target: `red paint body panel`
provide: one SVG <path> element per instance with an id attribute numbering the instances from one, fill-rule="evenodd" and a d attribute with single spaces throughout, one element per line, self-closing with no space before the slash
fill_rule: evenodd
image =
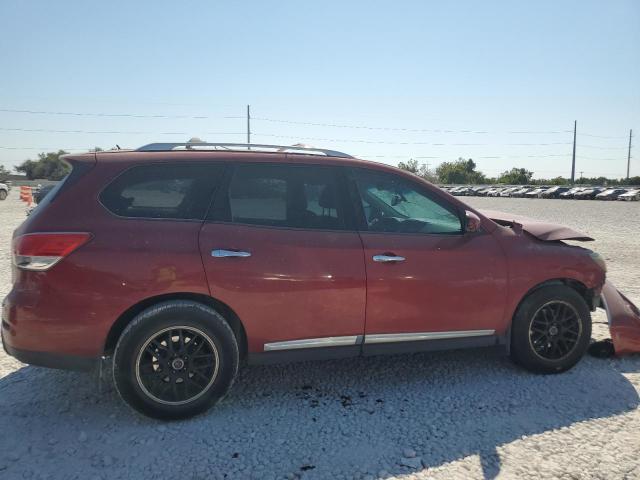
<path id="1" fill-rule="evenodd" d="M 609 326 L 616 355 L 623 355 L 633 353 L 640 353 L 640 311 L 631 301 L 618 291 L 612 283 L 607 281 L 604 286 L 602 293 L 603 304 L 608 316 Z"/>
<path id="2" fill-rule="evenodd" d="M 425 235 L 362 233 L 367 269 L 367 315 L 366 334 L 372 334 L 497 329 L 502 326 L 507 295 L 507 265 L 505 256 L 492 234 L 484 233 L 465 235 Z M 380 254 L 390 254 L 405 257 L 406 261 L 399 263 L 376 263 L 371 258 Z"/>
<path id="3" fill-rule="evenodd" d="M 16 348 L 25 350 L 91 357 L 102 356 L 108 331 L 118 318 L 128 309 L 139 302 L 155 296 L 181 292 L 209 294 L 198 248 L 197 237 L 202 222 L 155 220 L 135 220 L 119 218 L 108 212 L 97 200 L 98 193 L 108 182 L 123 170 L 123 165 L 108 162 L 93 169 L 74 187 L 61 193 L 59 198 L 48 206 L 45 215 L 36 214 L 28 218 L 13 234 L 54 231 L 91 232 L 93 239 L 46 272 L 25 271 L 14 268 L 15 282 L 12 290 L 5 300 L 9 330 L 4 332 L 6 341 Z"/>
<path id="4" fill-rule="evenodd" d="M 480 210 L 484 215 L 493 220 L 499 222 L 516 222 L 520 224 L 524 230 L 539 239 L 545 241 L 571 240 L 588 241 L 593 241 L 593 238 L 575 230 L 565 226 L 541 221 L 522 216 L 497 211 L 487 210 Z"/>
<path id="5" fill-rule="evenodd" d="M 306 231 L 302 230 L 213 223 L 203 225 L 200 240 L 202 256 L 212 295 L 231 307 L 242 320 L 247 334 L 249 352 L 263 352 L 265 343 L 311 338 L 360 335 L 364 333 L 365 311 L 365 270 L 360 239 L 356 232 Z M 252 253 L 250 258 L 213 258 L 210 253 L 214 249 L 240 250 Z"/>
<path id="6" fill-rule="evenodd" d="M 507 329 L 520 303 L 529 292 L 537 286 L 549 281 L 564 279 L 576 281 L 592 292 L 594 296 L 599 295 L 600 291 L 605 280 L 605 273 L 591 259 L 588 254 L 589 250 L 574 246 L 570 246 L 559 242 L 545 242 L 525 233 L 518 234 L 508 227 L 499 227 L 494 234 L 505 252 L 508 264 L 509 278 L 507 302 L 501 328 Z"/>

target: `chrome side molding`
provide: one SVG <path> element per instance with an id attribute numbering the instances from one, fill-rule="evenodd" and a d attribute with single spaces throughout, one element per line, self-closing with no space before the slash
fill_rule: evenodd
<path id="1" fill-rule="evenodd" d="M 495 335 L 495 330 L 467 330 L 465 331 L 454 331 L 432 332 L 401 333 L 385 334 L 377 334 L 365 335 L 364 344 L 375 344 L 384 343 L 405 342 L 459 338 L 485 336 Z"/>
<path id="2" fill-rule="evenodd" d="M 343 346 L 352 346 L 357 344 L 358 340 L 358 335 L 350 336 L 327 337 L 287 341 L 268 343 L 264 344 L 264 351 L 273 351 L 297 349 Z"/>
<path id="3" fill-rule="evenodd" d="M 379 334 L 365 335 L 362 343 L 362 336 L 357 335 L 349 336 L 328 337 L 294 340 L 268 343 L 264 344 L 264 351 L 275 351 L 301 349 L 344 346 L 355 346 L 361 343 L 370 344 L 390 343 L 434 340 L 473 337 L 490 336 L 495 334 L 495 330 L 490 330 L 485 330 L 448 331 L 438 332 L 395 333 L 391 334 Z"/>

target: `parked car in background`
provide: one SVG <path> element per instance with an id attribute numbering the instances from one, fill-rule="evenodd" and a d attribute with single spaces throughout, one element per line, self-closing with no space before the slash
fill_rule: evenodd
<path id="1" fill-rule="evenodd" d="M 486 189 L 486 186 L 474 186 L 476 187 L 471 187 L 472 194 L 475 196 L 478 196 L 480 192 Z"/>
<path id="2" fill-rule="evenodd" d="M 552 187 L 546 190 L 540 194 L 541 199 L 542 198 L 559 198 L 560 194 L 566 192 L 571 188 L 567 187 L 555 186 L 557 187 Z"/>
<path id="3" fill-rule="evenodd" d="M 510 187 L 505 189 L 500 192 L 499 196 L 502 197 L 510 197 L 513 192 L 520 189 L 520 187 L 516 187 L 518 186 L 514 187 Z"/>
<path id="4" fill-rule="evenodd" d="M 466 196 L 474 194 L 470 187 L 462 186 L 464 187 L 459 187 L 455 189 L 450 191 L 450 193 L 456 196 Z"/>
<path id="5" fill-rule="evenodd" d="M 499 197 L 502 191 L 505 190 L 505 187 L 497 187 L 488 193 L 488 196 L 495 197 Z"/>
<path id="6" fill-rule="evenodd" d="M 574 195 L 578 193 L 584 189 L 584 187 L 574 187 L 564 192 L 560 193 L 559 198 L 562 199 L 570 199 L 574 198 Z"/>
<path id="7" fill-rule="evenodd" d="M 613 189 L 609 189 L 602 192 L 596 195 L 595 198 L 598 200 L 615 200 L 622 194 L 626 192 L 626 189 L 614 188 Z"/>
<path id="8" fill-rule="evenodd" d="M 574 195 L 574 199 L 585 200 L 594 199 L 597 195 L 606 190 L 605 188 L 599 187 L 593 187 L 591 188 L 587 188 L 582 190 Z"/>
<path id="9" fill-rule="evenodd" d="M 627 201 L 639 201 L 640 199 L 640 189 L 633 189 L 635 190 L 630 190 L 625 193 L 621 194 L 618 198 L 618 200 Z"/>
<path id="10" fill-rule="evenodd" d="M 40 186 L 36 191 L 33 196 L 34 202 L 37 204 L 41 203 L 41 202 L 50 191 L 54 188 L 56 184 L 46 184 L 48 185 Z"/>
<path id="11" fill-rule="evenodd" d="M 598 254 L 586 248 L 565 244 L 564 240 L 588 241 L 593 239 L 570 228 L 498 212 L 480 212 L 415 175 L 387 165 L 366 162 L 332 150 L 281 146 L 195 143 L 151 144 L 134 151 L 93 152 L 62 157 L 73 167 L 70 175 L 45 197 L 13 234 L 13 288 L 3 302 L 1 330 L 5 350 L 25 363 L 62 368 L 94 369 L 109 362 L 117 391 L 132 408 L 157 418 L 185 418 L 205 411 L 228 393 L 242 363 L 263 363 L 471 347 L 502 347 L 518 364 L 534 372 L 557 373 L 571 369 L 587 351 L 591 336 L 591 311 L 605 304 L 617 354 L 640 350 L 640 314 L 606 279 L 606 264 Z"/>
<path id="12" fill-rule="evenodd" d="M 548 187 L 539 187 L 530 191 L 525 194 L 525 198 L 539 198 L 541 195 Z"/>
<path id="13" fill-rule="evenodd" d="M 520 198 L 524 197 L 526 193 L 530 192 L 533 189 L 529 187 L 524 187 L 518 189 L 511 193 L 511 197 Z"/>
<path id="14" fill-rule="evenodd" d="M 2 183 L 0 183 L 0 200 L 5 200 L 7 197 L 9 192 L 9 188 L 6 184 Z"/>

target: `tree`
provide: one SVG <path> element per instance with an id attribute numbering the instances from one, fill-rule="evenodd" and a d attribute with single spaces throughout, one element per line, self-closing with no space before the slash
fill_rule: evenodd
<path id="1" fill-rule="evenodd" d="M 16 171 L 24 173 L 29 180 L 37 179 L 60 180 L 68 174 L 70 170 L 69 165 L 59 158 L 67 153 L 63 150 L 59 150 L 58 152 L 38 153 L 38 160 L 27 160 L 20 165 L 16 167 Z"/>
<path id="2" fill-rule="evenodd" d="M 399 162 L 398 167 L 399 168 L 407 171 L 414 174 L 419 175 L 420 170 L 420 166 L 417 160 L 413 159 L 411 159 L 407 162 Z"/>
<path id="3" fill-rule="evenodd" d="M 475 162 L 471 159 L 466 160 L 460 157 L 456 162 L 444 162 L 437 167 L 436 173 L 440 182 L 448 184 L 476 184 L 485 183 L 486 179 L 485 175 L 481 172 L 475 170 L 476 166 Z"/>
<path id="4" fill-rule="evenodd" d="M 10 171 L 6 169 L 3 165 L 0 165 L 0 182 L 4 182 L 5 181 L 9 178 L 10 172 Z"/>
<path id="5" fill-rule="evenodd" d="M 523 168 L 514 167 L 511 170 L 503 172 L 498 179 L 498 182 L 501 183 L 513 185 L 525 185 L 530 184 L 533 172 L 527 170 Z"/>
<path id="6" fill-rule="evenodd" d="M 621 180 L 620 184 L 627 185 L 640 185 L 640 176 L 633 176 L 635 177 L 631 177 L 628 179 Z"/>
<path id="7" fill-rule="evenodd" d="M 429 171 L 428 167 L 424 164 L 419 164 L 417 160 L 411 159 L 407 162 L 399 162 L 398 168 L 402 169 L 414 174 L 431 182 L 437 181 L 437 178 Z"/>

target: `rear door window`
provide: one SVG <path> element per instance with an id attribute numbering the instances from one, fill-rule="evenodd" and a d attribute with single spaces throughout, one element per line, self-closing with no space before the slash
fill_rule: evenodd
<path id="1" fill-rule="evenodd" d="M 238 223 L 282 227 L 310 229 L 345 229 L 345 213 L 336 170 L 330 167 L 299 165 L 267 165 L 241 164 L 236 166 L 228 188 L 227 195 L 224 201 L 227 210 L 219 220 L 224 220 Z"/>
<path id="2" fill-rule="evenodd" d="M 101 194 L 100 199 L 104 206 L 117 216 L 137 218 L 155 218 L 200 220 L 204 218 L 214 192 L 222 177 L 224 168 L 222 164 L 189 165 L 179 164 L 154 164 L 134 167 L 126 171 L 114 180 Z"/>

